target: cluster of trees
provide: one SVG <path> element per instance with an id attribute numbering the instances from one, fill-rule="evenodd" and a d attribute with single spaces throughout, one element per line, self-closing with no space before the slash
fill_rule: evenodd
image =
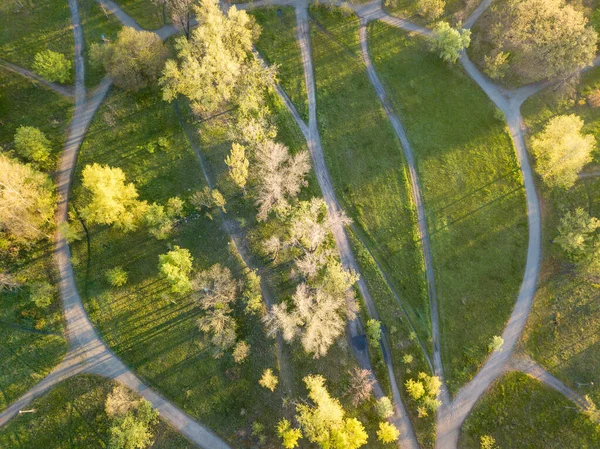
<path id="1" fill-rule="evenodd" d="M 596 55 L 597 34 L 587 22 L 587 18 L 572 3 L 561 0 L 509 0 L 492 7 L 486 23 L 482 23 L 476 45 L 484 53 L 480 62 L 488 76 L 497 79 L 503 78 L 510 70 L 523 84 L 546 79 L 564 80 L 571 77 L 575 71 L 591 63 Z"/>
<path id="2" fill-rule="evenodd" d="M 428 416 L 429 412 L 435 412 L 441 404 L 437 397 L 440 391 L 441 382 L 438 376 L 431 376 L 421 371 L 418 375 L 417 379 L 408 379 L 405 383 L 405 387 L 408 394 L 411 399 L 416 402 L 418 415 L 420 417 L 424 417 Z"/>
<path id="3" fill-rule="evenodd" d="M 158 422 L 158 412 L 154 409 L 148 401 L 142 398 L 138 399 L 133 398 L 130 392 L 123 386 L 119 383 L 107 397 L 105 403 L 105 411 L 111 421 L 108 449 L 144 449 L 150 447 L 153 443 L 153 431 L 152 427 Z"/>

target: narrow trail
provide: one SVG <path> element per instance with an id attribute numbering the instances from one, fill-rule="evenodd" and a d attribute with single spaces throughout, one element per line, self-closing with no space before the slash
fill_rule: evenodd
<path id="1" fill-rule="evenodd" d="M 511 360 L 507 369 L 513 371 L 519 371 L 541 382 L 560 393 L 573 403 L 584 413 L 591 404 L 583 397 L 551 374 L 526 354 L 515 354 Z"/>
<path id="2" fill-rule="evenodd" d="M 35 73 L 16 65 L 2 59 L 0 59 L 0 67 L 27 78 L 44 86 L 63 96 L 73 99 L 74 97 L 74 89 L 70 86 L 64 86 L 53 82 L 49 82 L 40 76 Z"/>
<path id="3" fill-rule="evenodd" d="M 70 349 L 62 362 L 46 377 L 0 414 L 0 426 L 5 424 L 36 397 L 42 394 L 58 383 L 74 375 L 84 372 L 93 373 L 119 381 L 148 400 L 159 412 L 160 416 L 196 445 L 204 449 L 231 449 L 228 445 L 209 429 L 196 422 L 173 404 L 146 386 L 116 357 L 98 336 L 86 313 L 76 288 L 74 274 L 70 259 L 70 249 L 65 239 L 57 232 L 55 240 L 55 255 L 60 276 L 59 291 L 61 296 L 66 323 L 66 332 Z M 66 222 L 68 213 L 68 201 L 71 182 L 78 151 L 93 116 L 111 86 L 111 79 L 106 77 L 87 102 L 84 80 L 84 63 L 82 54 L 83 38 L 79 17 L 77 0 L 69 0 L 75 43 L 75 66 L 76 70 L 75 91 L 75 110 L 64 149 L 61 155 L 57 177 L 59 199 L 56 216 L 58 223 Z"/>
<path id="4" fill-rule="evenodd" d="M 367 28 L 364 20 L 359 31 L 359 37 L 362 55 L 369 78 L 379 98 L 404 151 L 404 155 L 409 169 L 412 199 L 417 209 L 417 223 L 425 267 L 430 307 L 433 348 L 433 358 L 434 374 L 439 377 L 442 383 L 439 398 L 443 404 L 450 404 L 450 397 L 446 385 L 443 369 L 440 346 L 439 316 L 435 283 L 435 277 L 429 232 L 428 227 L 414 155 L 409 141 L 398 116 L 395 111 L 375 70 L 370 57 L 367 38 Z"/>

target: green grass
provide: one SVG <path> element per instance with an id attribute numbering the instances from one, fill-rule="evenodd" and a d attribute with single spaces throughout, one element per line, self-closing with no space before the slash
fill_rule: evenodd
<path id="1" fill-rule="evenodd" d="M 595 401 L 600 401 L 600 388 L 597 377 L 597 368 L 600 361 L 600 337 L 596 331 L 600 321 L 599 286 L 582 277 L 556 245 L 551 242 L 557 235 L 557 226 L 564 211 L 582 207 L 593 216 L 600 217 L 600 176 L 579 181 L 568 191 L 548 190 L 538 178 L 537 186 L 542 199 L 543 219 L 543 256 L 541 277 L 532 312 L 523 338 L 525 350 L 555 375 L 582 394 L 590 394 Z M 600 69 L 593 69 L 583 75 L 576 100 L 558 102 L 553 91 L 548 89 L 529 99 L 522 107 L 529 138 L 539 132 L 551 117 L 561 114 L 576 114 L 585 121 L 584 132 L 593 134 L 600 142 L 600 110 L 591 107 L 581 100 L 594 89 L 600 88 Z M 597 170 L 600 158 L 596 150 L 590 170 Z M 593 381 L 595 386 L 588 385 Z"/>
<path id="2" fill-rule="evenodd" d="M 570 402 L 559 393 L 521 373 L 509 373 L 495 383 L 486 396 L 478 402 L 463 426 L 459 447 L 463 449 L 479 449 L 481 435 L 492 435 L 500 448 L 539 449 L 564 449 L 568 448 L 587 449 L 597 448 L 600 444 L 600 432 L 597 425 L 593 423 Z"/>
<path id="3" fill-rule="evenodd" d="M 15 416 L 7 425 L 0 429 L 0 446 L 4 449 L 35 448 L 58 449 L 67 447 L 74 449 L 107 448 L 110 435 L 110 420 L 104 409 L 106 398 L 117 383 L 94 375 L 78 375 L 59 384 L 31 403 L 28 409 L 35 409 L 35 412 Z M 153 443 L 150 449 L 192 449 L 194 446 L 162 420 L 153 429 Z"/>
<path id="4" fill-rule="evenodd" d="M 376 22 L 369 29 L 370 47 L 375 66 L 397 111 L 402 119 L 415 155 L 430 232 L 440 315 L 442 356 L 450 389 L 452 393 L 472 377 L 487 355 L 487 347 L 493 335 L 500 335 L 513 307 L 523 275 L 528 233 L 522 181 L 511 140 L 503 120 L 499 119 L 490 100 L 458 67 L 450 67 L 428 51 L 425 40 Z"/>
<path id="5" fill-rule="evenodd" d="M 384 6 L 386 11 L 395 16 L 405 18 L 415 23 L 425 26 L 433 26 L 434 23 L 420 14 L 418 0 L 384 0 Z M 454 24 L 458 22 L 464 22 L 480 3 L 478 0 L 446 0 L 446 4 L 442 15 L 436 21 L 444 20 Z"/>
<path id="6" fill-rule="evenodd" d="M 4 59 L 28 69 L 32 68 L 34 57 L 38 52 L 48 49 L 63 53 L 67 59 L 72 61 L 74 57 L 73 33 L 71 29 L 71 23 L 69 7 L 67 1 L 45 0 L 29 0 L 21 2 L 9 1 L 0 1 L 0 56 Z M 20 8 L 19 4 L 25 5 Z"/>
<path id="7" fill-rule="evenodd" d="M 147 30 L 155 30 L 160 28 L 165 24 L 162 7 L 158 6 L 151 1 L 153 0 L 116 0 L 115 2 L 128 14 L 135 19 L 138 24 L 143 28 Z"/>
<path id="8" fill-rule="evenodd" d="M 250 12 L 262 29 L 261 37 L 256 44 L 257 48 L 268 64 L 275 64 L 278 68 L 278 77 L 281 85 L 291 99 L 302 118 L 306 121 L 308 120 L 308 101 L 304 77 L 303 67 L 300 50 L 296 37 L 296 25 L 295 10 L 290 7 L 273 7 L 265 9 L 257 9 Z"/>
<path id="9" fill-rule="evenodd" d="M 96 65 L 90 63 L 89 56 L 89 49 L 93 43 L 103 44 L 102 36 L 111 41 L 114 41 L 119 31 L 122 27 L 118 19 L 109 13 L 105 14 L 99 4 L 96 0 L 79 0 L 79 14 L 83 32 L 84 44 L 83 52 L 85 61 L 85 79 L 86 87 L 91 88 L 97 86 L 106 73 L 101 63 Z"/>
<path id="10" fill-rule="evenodd" d="M 344 17 L 338 12 L 311 6 L 311 33 L 317 92 L 317 115 L 326 162 L 339 200 L 346 211 L 354 221 L 370 249 L 382 265 L 397 292 L 403 300 L 420 337 L 426 341 L 429 337 L 429 314 L 420 247 L 415 234 L 415 213 L 410 194 L 401 147 L 369 81 L 359 52 L 358 35 L 358 20 L 353 16 Z"/>
<path id="11" fill-rule="evenodd" d="M 218 360 L 212 357 L 210 347 L 195 325 L 200 313 L 189 298 L 174 298 L 164 280 L 158 273 L 158 255 L 167 252 L 172 245 L 179 245 L 190 250 L 194 258 L 194 269 L 200 270 L 218 262 L 231 267 L 235 275 L 240 276 L 237 261 L 227 250 L 227 235 L 219 227 L 218 214 L 213 222 L 203 215 L 190 215 L 178 225 L 173 237 L 163 241 L 155 240 L 142 230 L 125 235 L 103 227 L 91 227 L 90 232 L 91 245 L 90 270 L 86 272 L 86 247 L 84 241 L 75 246 L 77 282 L 90 316 L 111 348 L 144 379 L 189 413 L 234 444 L 246 447 L 250 442 L 249 425 L 255 420 L 259 420 L 272 430 L 276 418 L 280 392 L 273 394 L 258 386 L 258 381 L 265 367 L 275 367 L 273 341 L 265 338 L 259 319 L 244 318 L 237 335 L 248 341 L 252 347 L 249 361 L 237 366 L 228 353 Z M 183 134 L 172 105 L 162 102 L 158 91 L 144 91 L 137 94 L 128 94 L 115 89 L 100 108 L 91 126 L 81 150 L 76 177 L 75 199 L 79 193 L 80 170 L 88 163 L 95 162 L 121 167 L 129 180 L 135 183 L 142 199 L 161 202 L 174 195 L 187 198 L 192 191 L 205 185 L 199 165 Z M 120 289 L 110 288 L 104 279 L 105 269 L 122 265 L 129 274 L 128 284 Z M 160 138 L 165 136 L 171 142 L 168 152 L 157 148 L 152 154 L 143 146 Z"/>

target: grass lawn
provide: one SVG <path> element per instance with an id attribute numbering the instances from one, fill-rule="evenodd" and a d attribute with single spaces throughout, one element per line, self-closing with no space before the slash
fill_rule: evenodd
<path id="1" fill-rule="evenodd" d="M 0 411 L 43 378 L 61 359 L 68 348 L 62 332 L 62 313 L 57 294 L 48 309 L 38 309 L 30 300 L 30 292 L 28 285 L 32 281 L 48 281 L 55 284 L 56 278 L 51 243 L 43 240 L 26 251 L 14 252 L 10 248 L 0 252 L 0 270 L 16 274 L 23 286 L 14 292 L 0 292 L 0 337 L 3 342 L 0 353 Z M 3 88 L 0 98 L 0 151 L 9 152 L 13 145 L 14 134 L 19 125 L 38 126 L 51 141 L 53 153 L 53 166 L 63 145 L 71 109 L 71 102 L 54 92 L 33 84 L 29 80 L 0 68 L 0 84 Z"/>
<path id="2" fill-rule="evenodd" d="M 592 422 L 569 401 L 556 391 L 521 373 L 509 373 L 494 384 L 489 392 L 476 404 L 474 409 L 463 425 L 459 448 L 464 449 L 480 449 L 480 436 L 489 435 L 495 439 L 499 448 L 539 449 L 563 449 L 567 448 L 590 449 L 600 447 L 600 433 L 596 424 Z"/>
<path id="3" fill-rule="evenodd" d="M 278 66 L 278 74 L 279 82 L 290 98 L 303 119 L 308 122 L 308 100 L 307 96 L 302 62 L 300 50 L 296 37 L 296 21 L 294 8 L 288 7 L 271 8 L 251 10 L 250 14 L 255 17 L 257 22 L 262 28 L 261 36 L 257 44 L 257 48 L 268 64 L 274 64 Z"/>
<path id="4" fill-rule="evenodd" d="M 384 8 L 392 15 L 404 18 L 421 25 L 429 26 L 433 26 L 435 21 L 431 21 L 422 15 L 421 16 L 418 0 L 384 0 Z M 446 0 L 445 4 L 444 13 L 436 21 L 443 20 L 455 25 L 459 21 L 464 22 L 479 4 L 479 0 Z"/>
<path id="5" fill-rule="evenodd" d="M 37 410 L 35 412 L 16 416 L 4 427 L 0 429 L 0 446 L 5 449 L 32 448 L 59 449 L 66 447 L 73 449 L 106 448 L 110 437 L 110 420 L 105 411 L 105 399 L 117 383 L 94 375 L 79 375 L 63 382 L 35 400 L 28 408 Z M 175 430 L 162 420 L 153 429 L 153 443 L 150 449 L 191 449 L 196 446 L 190 443 Z"/>
<path id="6" fill-rule="evenodd" d="M 337 12 L 313 6 L 310 11 L 312 16 L 311 33 L 317 92 L 317 114 L 326 161 L 338 198 L 346 211 L 354 221 L 363 239 L 382 266 L 405 305 L 419 336 L 426 342 L 429 338 L 429 312 L 420 247 L 415 234 L 415 213 L 410 194 L 401 147 L 369 81 L 359 52 L 358 35 L 358 21 L 355 16 L 344 17 Z"/>
<path id="7" fill-rule="evenodd" d="M 114 42 L 119 31 L 122 27 L 118 19 L 109 13 L 105 14 L 98 2 L 95 0 L 79 0 L 79 12 L 83 33 L 84 42 L 85 78 L 86 87 L 91 88 L 97 86 L 105 75 L 105 71 L 102 64 L 94 65 L 90 63 L 89 56 L 89 49 L 93 43 L 103 44 L 102 36 Z"/>
<path id="8" fill-rule="evenodd" d="M 440 315 L 442 355 L 450 390 L 454 392 L 471 377 L 487 356 L 487 346 L 494 335 L 500 335 L 513 307 L 523 275 L 528 236 L 523 186 L 512 143 L 503 120 L 499 118 L 491 101 L 458 67 L 451 68 L 428 51 L 424 40 L 379 23 L 374 23 L 369 28 L 370 46 L 374 63 L 390 97 L 402 119 L 415 154 L 431 237 Z"/>
<path id="9" fill-rule="evenodd" d="M 565 211 L 582 207 L 595 217 L 600 217 L 600 177 L 579 180 L 572 189 L 565 191 L 549 190 L 538 179 L 538 191 L 541 195 L 543 208 L 543 258 L 540 284 L 524 337 L 524 348 L 538 361 L 558 377 L 581 394 L 589 394 L 596 402 L 600 401 L 600 380 L 597 369 L 600 358 L 600 337 L 597 331 L 600 321 L 599 286 L 581 276 L 557 246 L 552 243 L 557 234 L 557 225 Z M 593 108 L 583 101 L 591 91 L 600 87 L 600 69 L 593 69 L 583 75 L 576 99 L 572 102 L 558 102 L 550 88 L 527 100 L 522 109 L 524 118 L 529 131 L 528 137 L 536 135 L 551 117 L 561 114 L 576 114 L 585 121 L 584 132 L 593 134 L 600 142 L 600 110 Z M 588 170 L 597 171 L 600 158 L 597 150 Z M 589 382 L 594 382 L 596 386 L 590 386 Z"/>
<path id="10" fill-rule="evenodd" d="M 135 19 L 138 24 L 143 28 L 147 30 L 155 30 L 161 28 L 165 23 L 163 15 L 163 10 L 161 6 L 158 6 L 150 0 L 116 0 L 115 2 L 128 14 Z"/>
<path id="11" fill-rule="evenodd" d="M 12 1 L 0 1 L 0 55 L 4 59 L 28 69 L 32 69 L 34 58 L 38 52 L 48 49 L 64 54 L 68 60 L 73 60 L 74 54 L 73 33 L 71 29 L 71 21 L 68 1 L 40 0 L 33 1 L 29 0 L 20 2 Z"/>
<path id="12" fill-rule="evenodd" d="M 174 245 L 188 248 L 194 257 L 194 268 L 199 271 L 219 262 L 230 267 L 239 278 L 238 262 L 228 251 L 226 234 L 220 229 L 218 219 L 212 221 L 203 215 L 194 214 L 177 226 L 172 238 L 162 241 L 152 238 L 143 230 L 124 235 L 104 227 L 90 228 L 91 251 L 89 273 L 86 269 L 87 247 L 83 241 L 75 245 L 76 273 L 79 290 L 84 295 L 87 309 L 92 319 L 111 348 L 143 378 L 193 416 L 236 445 L 247 447 L 252 440 L 249 425 L 256 420 L 263 422 L 268 429 L 272 429 L 278 414 L 280 394 L 277 389 L 274 395 L 257 384 L 264 368 L 276 366 L 273 340 L 265 339 L 259 319 L 246 319 L 237 334 L 251 345 L 251 355 L 246 363 L 236 366 L 229 353 L 219 359 L 212 358 L 211 348 L 196 326 L 200 313 L 189 298 L 173 297 L 167 284 L 158 274 L 158 255 L 165 253 Z M 201 189 L 205 184 L 196 158 L 186 140 L 172 105 L 162 102 L 158 91 L 145 90 L 137 94 L 128 94 L 114 88 L 94 119 L 81 150 L 75 182 L 75 199 L 79 192 L 80 171 L 88 163 L 97 162 L 123 168 L 128 180 L 135 183 L 142 199 L 164 203 L 170 197 L 177 195 L 186 200 L 192 190 Z M 104 278 L 105 269 L 122 265 L 129 274 L 128 284 L 120 288 L 110 288 Z M 169 139 L 168 149 L 148 150 L 148 144 L 156 143 L 160 136 Z"/>

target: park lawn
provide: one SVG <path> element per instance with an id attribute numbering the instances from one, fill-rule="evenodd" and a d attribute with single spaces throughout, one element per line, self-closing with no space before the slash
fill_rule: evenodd
<path id="1" fill-rule="evenodd" d="M 73 105 L 71 100 L 26 78 L 0 67 L 0 86 L 2 86 L 2 94 L 0 98 L 0 149 L 7 151 L 12 150 L 15 131 L 21 126 L 33 126 L 39 128 L 51 142 L 52 152 L 51 167 L 55 166 L 65 141 L 67 127 L 70 121 Z"/>
<path id="2" fill-rule="evenodd" d="M 325 159 L 340 203 L 353 220 L 361 236 L 390 279 L 393 287 L 405 304 L 409 317 L 423 342 L 430 339 L 429 304 L 426 291 L 421 250 L 416 234 L 416 219 L 406 174 L 402 150 L 385 113 L 367 76 L 359 50 L 358 35 L 358 21 L 354 15 L 345 17 L 336 10 L 311 6 L 311 34 L 317 92 L 317 116 Z"/>
<path id="3" fill-rule="evenodd" d="M 268 64 L 277 66 L 280 85 L 285 91 L 304 120 L 308 122 L 308 100 L 300 48 L 296 38 L 296 20 L 294 7 L 271 7 L 252 10 L 250 12 L 262 29 L 261 35 L 256 45 L 257 49 Z"/>
<path id="4" fill-rule="evenodd" d="M 497 380 L 485 396 L 477 402 L 473 410 L 463 425 L 459 445 L 460 449 L 479 449 L 481 436 L 488 435 L 494 437 L 498 448 L 540 449 L 562 449 L 567 448 L 590 449 L 600 447 L 600 432 L 594 423 L 561 394 L 522 373 L 512 372 Z"/>
<path id="5" fill-rule="evenodd" d="M 71 20 L 68 2 L 52 0 L 20 1 L 0 1 L 0 53 L 2 58 L 25 68 L 32 70 L 35 55 L 39 52 L 48 49 L 64 54 L 68 60 L 73 61 L 74 53 L 73 33 L 71 27 Z"/>
<path id="6" fill-rule="evenodd" d="M 116 0 L 115 2 L 143 28 L 147 30 L 155 30 L 160 28 L 165 25 L 162 7 L 157 5 L 151 0 Z"/>
<path id="7" fill-rule="evenodd" d="M 110 436 L 110 418 L 106 415 L 105 408 L 106 397 L 118 383 L 95 375 L 82 374 L 71 378 L 57 385 L 42 396 L 33 401 L 28 407 L 36 412 L 15 416 L 7 425 L 0 429 L 0 445 L 3 449 L 34 448 L 57 449 L 68 447 L 72 449 L 83 449 L 107 447 Z M 152 429 L 153 439 L 150 449 L 190 449 L 196 447 L 161 419 Z"/>
<path id="8" fill-rule="evenodd" d="M 219 359 L 212 358 L 212 349 L 195 324 L 201 313 L 193 304 L 191 298 L 174 296 L 163 278 L 158 274 L 158 257 L 176 245 L 189 249 L 193 256 L 195 270 L 205 269 L 218 262 L 231 268 L 234 275 L 240 279 L 240 267 L 235 256 L 229 253 L 227 236 L 219 227 L 218 213 L 213 221 L 203 214 L 192 213 L 179 223 L 172 237 L 162 241 L 152 238 L 144 230 L 123 234 L 105 227 L 93 226 L 89 229 L 91 248 L 88 272 L 86 242 L 80 241 L 74 247 L 77 281 L 90 317 L 107 343 L 136 373 L 186 411 L 214 430 L 233 444 L 246 448 L 250 442 L 250 424 L 258 419 L 268 428 L 272 429 L 278 416 L 280 392 L 271 393 L 258 385 L 258 380 L 266 367 L 276 368 L 273 342 L 265 337 L 259 319 L 244 318 L 237 335 L 251 344 L 251 354 L 247 362 L 236 366 L 229 352 Z M 80 172 L 86 164 L 96 162 L 122 168 L 128 180 L 136 184 L 141 199 L 163 203 L 170 197 L 177 195 L 186 200 L 194 190 L 203 188 L 205 183 L 196 157 L 186 140 L 173 106 L 162 101 L 158 90 L 145 90 L 133 95 L 114 88 L 93 121 L 81 149 L 75 180 L 75 205 L 80 193 Z M 122 288 L 110 288 L 104 277 L 105 270 L 120 265 L 128 272 L 129 282 Z M 168 139 L 169 144 L 167 150 L 154 146 L 160 137 Z M 242 315 L 239 303 L 235 314 Z"/>
<path id="9" fill-rule="evenodd" d="M 543 251 L 542 267 L 539 286 L 523 339 L 524 349 L 556 376 L 583 395 L 589 394 L 596 402 L 600 401 L 600 388 L 597 370 L 600 359 L 600 337 L 597 332 L 600 321 L 599 286 L 584 278 L 552 241 L 557 235 L 557 226 L 564 211 L 582 207 L 595 217 L 600 217 L 600 176 L 580 180 L 569 190 L 550 190 L 538 179 L 537 186 L 542 200 L 543 220 L 543 231 L 542 235 Z M 527 101 L 522 108 L 529 138 L 541 131 L 549 119 L 559 114 L 575 114 L 585 120 L 584 132 L 593 134 L 600 142 L 600 110 L 591 107 L 584 101 L 587 94 L 600 87 L 600 69 L 596 68 L 584 74 L 575 99 L 571 102 L 559 102 L 551 88 L 541 92 Z M 600 163 L 600 156 L 597 151 L 593 153 L 593 162 L 583 171 L 597 171 Z"/>
<path id="10" fill-rule="evenodd" d="M 431 238 L 440 316 L 442 355 L 450 391 L 454 392 L 472 377 L 487 356 L 489 343 L 494 335 L 500 335 L 513 307 L 523 275 L 526 256 L 528 231 L 522 179 L 511 140 L 504 122 L 489 99 L 458 67 L 451 68 L 428 51 L 425 40 L 376 22 L 369 28 L 370 46 L 375 66 L 397 111 L 401 116 L 415 155 Z"/>
<path id="11" fill-rule="evenodd" d="M 102 64 L 92 64 L 90 61 L 89 53 L 92 43 L 103 44 L 103 37 L 111 41 L 115 40 L 119 31 L 122 27 L 118 19 L 109 13 L 105 13 L 99 4 L 96 0 L 79 0 L 79 12 L 81 24 L 83 32 L 84 45 L 83 52 L 85 64 L 85 81 L 86 87 L 91 88 L 98 85 L 106 73 Z"/>
<path id="12" fill-rule="evenodd" d="M 446 21 L 454 25 L 459 22 L 464 22 L 480 3 L 478 0 L 446 0 L 443 14 L 436 20 L 432 21 L 420 14 L 418 0 L 384 0 L 384 9 L 392 15 L 407 19 L 420 25 L 433 27 L 436 21 Z"/>

